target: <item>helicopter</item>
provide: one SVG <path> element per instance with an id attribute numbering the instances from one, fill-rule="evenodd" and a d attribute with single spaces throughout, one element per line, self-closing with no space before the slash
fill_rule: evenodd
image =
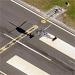
<path id="1" fill-rule="evenodd" d="M 27 30 L 22 29 L 21 26 L 25 24 L 27 21 L 25 21 L 19 26 L 17 26 L 11 22 L 8 21 L 9 23 L 16 27 L 16 29 L 15 27 L 16 31 L 22 34 L 27 34 L 25 35 L 29 36 L 30 39 L 34 37 L 34 35 L 30 33 L 29 34 L 25 31 Z"/>

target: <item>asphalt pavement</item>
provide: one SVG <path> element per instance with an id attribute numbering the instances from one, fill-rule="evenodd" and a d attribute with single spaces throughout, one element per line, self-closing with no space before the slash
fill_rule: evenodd
<path id="1" fill-rule="evenodd" d="M 74 60 L 59 52 L 58 52 L 53 48 L 46 45 L 40 41 L 39 42 L 40 35 L 39 37 L 36 33 L 36 31 L 34 31 L 33 34 L 35 34 L 35 37 L 31 39 L 28 38 L 30 37 L 26 37 L 20 41 L 23 42 L 25 44 L 26 44 L 36 50 L 44 54 L 53 60 L 51 62 L 35 53 L 24 47 L 19 44 L 16 44 L 4 52 L 5 53 L 0 54 L 0 60 L 1 58 L 0 65 L 0 70 L 1 70 L 7 74 L 8 75 L 13 75 L 14 72 L 14 75 L 26 75 L 17 69 L 7 64 L 6 61 L 10 59 L 12 56 L 17 55 L 18 55 L 24 59 L 35 65 L 45 71 L 52 75 L 72 75 L 73 69 L 75 69 L 75 63 L 74 65 L 71 61 L 71 63 L 69 63 L 70 60 L 74 62 L 75 62 L 75 60 Z M 0 18 L 1 16 L 0 21 L 0 32 L 2 32 L 6 33 L 15 38 L 17 36 L 21 34 L 19 33 L 14 29 L 17 28 L 8 22 L 10 22 L 14 23 L 16 26 L 20 26 L 25 20 L 27 22 L 22 26 L 20 27 L 26 30 L 32 26 L 33 25 L 38 25 L 39 27 L 39 29 L 44 28 L 50 25 L 51 25 L 46 31 L 56 36 L 57 37 L 58 37 L 68 43 L 74 46 L 75 46 L 75 37 L 59 28 L 48 22 L 47 21 L 44 25 L 44 23 L 41 23 L 42 18 L 39 17 L 25 9 L 8 0 L 1 0 L 0 3 Z M 0 42 L 0 46 L 4 45 L 5 44 L 11 40 L 6 37 L 3 39 L 2 37 L 0 40 L 3 40 Z M 2 42 L 6 42 L 3 45 L 2 43 Z M 2 36 L 1 34 L 0 36 Z M 68 64 L 65 64 L 66 63 Z"/>

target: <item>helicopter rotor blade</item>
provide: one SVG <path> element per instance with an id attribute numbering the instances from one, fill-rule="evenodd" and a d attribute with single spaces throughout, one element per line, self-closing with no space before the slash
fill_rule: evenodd
<path id="1" fill-rule="evenodd" d="M 9 21 L 8 21 L 10 24 L 16 27 L 17 27 L 15 24 Z"/>
<path id="2" fill-rule="evenodd" d="M 21 28 L 20 27 L 28 21 L 25 20 L 20 26 L 16 26 L 16 25 L 9 21 L 8 22 L 12 25 L 16 27 L 14 30 L 11 31 L 11 32 L 15 30 L 15 29 L 19 32 L 21 33 L 25 33 L 26 34 L 25 30 L 24 30 Z"/>
<path id="3" fill-rule="evenodd" d="M 18 27 L 16 25 L 9 21 L 8 21 L 10 24 L 16 27 Z M 14 31 L 16 29 L 12 29 L 14 30 L 10 31 L 10 33 Z"/>
<path id="4" fill-rule="evenodd" d="M 26 23 L 27 21 L 26 20 L 18 27 L 20 27 Z"/>

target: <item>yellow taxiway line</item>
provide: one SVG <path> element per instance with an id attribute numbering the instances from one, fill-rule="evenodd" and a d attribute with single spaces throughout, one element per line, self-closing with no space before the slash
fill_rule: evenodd
<path id="1" fill-rule="evenodd" d="M 28 35 L 25 34 L 21 34 L 14 39 L 2 47 L 0 49 L 0 55 L 2 53 L 12 46 L 16 43 L 16 39 L 18 41 L 22 39 L 26 36 Z M 38 27 L 37 25 L 34 25 L 26 31 L 28 34 L 29 34 L 36 30 Z"/>

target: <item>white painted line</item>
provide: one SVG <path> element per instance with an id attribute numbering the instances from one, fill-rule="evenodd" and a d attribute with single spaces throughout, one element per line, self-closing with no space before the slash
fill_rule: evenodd
<path id="1" fill-rule="evenodd" d="M 16 41 L 16 42 L 27 48 L 32 51 L 43 57 L 48 60 L 54 62 L 52 60 L 39 52 L 32 48 L 24 44 L 17 40 Z M 6 36 L 13 40 L 14 40 L 14 38 L 6 34 L 3 34 Z"/>
<path id="2" fill-rule="evenodd" d="M 18 69 L 28 75 L 51 75 L 47 73 L 41 69 L 28 62 L 20 57 L 16 55 L 14 56 L 6 62 L 8 63 L 8 64 Z"/>
<path id="3" fill-rule="evenodd" d="M 29 11 L 41 18 L 44 19 L 52 24 L 65 31 L 73 36 L 75 36 L 75 34 L 72 33 L 59 26 L 51 21 L 43 17 L 29 9 L 21 4 L 16 2 L 15 0 L 10 0 L 13 2 L 24 8 Z"/>
<path id="4" fill-rule="evenodd" d="M 56 49 L 54 50 L 57 50 L 71 58 L 75 60 L 75 47 L 69 44 L 58 38 L 54 41 L 51 40 L 53 39 L 51 39 L 46 36 L 42 36 L 39 40 L 40 40 L 50 46 L 54 48 Z M 50 35 L 48 32 L 47 35 Z"/>
<path id="5" fill-rule="evenodd" d="M 16 43 L 16 40 L 20 40 L 24 38 L 24 37 L 28 35 L 22 34 L 21 34 L 14 39 L 8 43 L 4 45 L 4 46 L 0 48 L 0 53 L 2 53 L 12 46 Z M 33 25 L 32 27 L 25 31 L 29 34 L 31 33 L 37 29 L 38 29 L 38 26 L 37 25 Z"/>
<path id="6" fill-rule="evenodd" d="M 0 75 L 8 75 L 4 73 L 5 72 L 0 71 Z"/>

